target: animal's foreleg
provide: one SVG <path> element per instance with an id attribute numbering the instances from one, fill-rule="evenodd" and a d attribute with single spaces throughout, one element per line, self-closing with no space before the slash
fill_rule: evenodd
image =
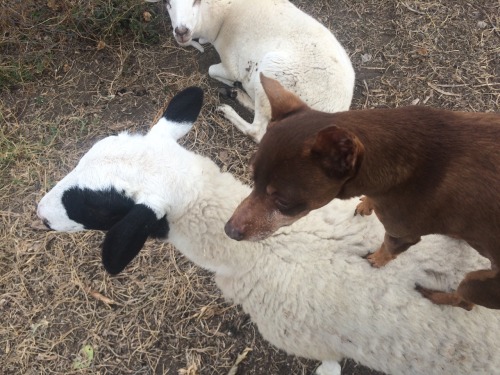
<path id="1" fill-rule="evenodd" d="M 261 126 L 254 127 L 254 123 L 250 123 L 246 121 L 240 116 L 236 112 L 233 108 L 228 105 L 224 104 L 220 106 L 219 105 L 218 109 L 224 116 L 228 120 L 242 132 L 247 135 L 254 139 L 254 141 L 258 143 L 264 134 L 266 129 Z"/>
<path id="2" fill-rule="evenodd" d="M 375 267 L 381 267 L 385 265 L 389 262 L 394 259 L 400 254 L 405 251 L 410 247 L 420 241 L 420 237 L 399 237 L 401 238 L 394 237 L 386 233 L 384 237 L 384 241 L 380 248 L 373 253 L 367 256 L 368 261 Z"/>
<path id="3" fill-rule="evenodd" d="M 215 64 L 209 67 L 209 75 L 210 77 L 219 81 L 227 85 L 232 87 L 236 78 L 232 77 L 222 64 L 223 63 L 218 63 L 220 64 Z"/>
<path id="4" fill-rule="evenodd" d="M 255 111 L 255 106 L 254 101 L 246 92 L 241 89 L 237 89 L 237 93 L 236 98 L 238 102 L 246 108 L 251 111 Z"/>
<path id="5" fill-rule="evenodd" d="M 354 215 L 366 216 L 371 215 L 374 209 L 372 201 L 371 201 L 368 197 L 364 196 L 360 198 L 360 202 L 356 207 Z"/>
<path id="6" fill-rule="evenodd" d="M 203 47 L 200 43 L 193 40 L 192 39 L 190 45 L 197 49 L 202 53 L 204 52 L 204 48 Z"/>

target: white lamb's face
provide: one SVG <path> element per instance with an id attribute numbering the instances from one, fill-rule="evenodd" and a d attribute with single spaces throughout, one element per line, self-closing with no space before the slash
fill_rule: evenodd
<path id="1" fill-rule="evenodd" d="M 37 214 L 47 227 L 57 231 L 78 231 L 86 229 L 94 229 L 107 230 L 127 213 L 134 204 L 133 200 L 130 194 L 130 175 L 135 173 L 133 169 L 138 155 L 133 148 L 128 147 L 127 138 L 133 138 L 128 135 L 121 135 L 108 137 L 96 143 L 82 158 L 76 167 L 50 190 L 42 199 L 37 208 Z"/>
<path id="2" fill-rule="evenodd" d="M 146 135 L 131 135 L 127 133 L 108 137 L 96 143 L 81 159 L 77 166 L 42 198 L 37 208 L 37 215 L 49 229 L 60 231 L 78 231 L 88 229 L 107 230 L 103 244 L 102 259 L 105 269 L 112 274 L 120 273 L 139 252 L 148 237 L 167 239 L 169 228 L 166 215 L 181 215 L 197 193 L 195 186 L 199 176 L 199 170 L 195 164 L 196 156 L 179 145 L 176 141 L 189 131 L 200 112 L 203 102 L 203 90 L 197 87 L 188 87 L 177 94 L 171 99 L 161 119 Z M 187 194 L 190 190 L 194 195 Z"/>
<path id="3" fill-rule="evenodd" d="M 186 46 L 190 44 L 199 19 L 199 11 L 201 0 L 166 0 L 166 8 L 170 17 L 174 36 L 179 45 Z"/>

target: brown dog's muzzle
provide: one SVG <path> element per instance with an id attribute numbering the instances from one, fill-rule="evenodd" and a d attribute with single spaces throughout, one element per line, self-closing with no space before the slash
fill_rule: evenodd
<path id="1" fill-rule="evenodd" d="M 225 226 L 225 233 L 231 238 L 238 241 L 244 240 L 257 241 L 266 238 L 277 229 L 273 219 L 276 216 L 274 207 L 270 206 L 270 200 L 265 196 L 260 196 L 253 192 L 241 202 Z"/>
<path id="2" fill-rule="evenodd" d="M 226 235 L 232 239 L 238 241 L 240 241 L 244 239 L 244 234 L 243 230 L 239 228 L 234 225 L 231 218 L 226 224 L 224 228 Z"/>
<path id="3" fill-rule="evenodd" d="M 235 240 L 239 241 L 248 239 L 249 235 L 257 229 L 253 227 L 257 221 L 255 217 L 258 213 L 252 207 L 252 202 L 257 201 L 253 192 L 252 194 L 243 200 L 236 209 L 232 216 L 226 224 L 224 229 L 227 236 Z"/>
<path id="4" fill-rule="evenodd" d="M 227 236 L 235 240 L 259 241 L 267 238 L 282 226 L 290 225 L 309 211 L 306 211 L 295 216 L 285 216 L 277 209 L 272 198 L 265 194 L 257 194 L 254 190 L 246 199 L 242 201 L 226 224 L 224 229 Z"/>

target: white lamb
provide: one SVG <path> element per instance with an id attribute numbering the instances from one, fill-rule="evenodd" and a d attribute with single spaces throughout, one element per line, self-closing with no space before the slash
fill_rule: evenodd
<path id="1" fill-rule="evenodd" d="M 199 38 L 200 42 L 213 44 L 221 59 L 221 63 L 209 67 L 209 75 L 227 85 L 236 87 L 237 99 L 245 107 L 255 111 L 253 123 L 248 123 L 243 119 L 228 105 L 221 105 L 219 109 L 227 119 L 241 131 L 259 142 L 265 132 L 271 116 L 270 106 L 259 79 L 260 72 L 281 82 L 285 87 L 298 95 L 312 108 L 327 112 L 335 112 L 349 109 L 353 94 L 355 75 L 348 55 L 332 33 L 317 21 L 286 0 L 170 0 L 165 3 L 170 17 L 175 38 L 180 45 L 185 46 L 192 45 L 203 51 L 202 47 L 192 39 Z"/>
<path id="2" fill-rule="evenodd" d="M 456 285 L 466 272 L 486 266 L 487 261 L 462 242 L 439 236 L 426 236 L 417 246 L 419 250 L 405 253 L 382 269 L 374 269 L 362 257 L 377 247 L 385 231 L 374 217 L 358 218 L 353 215 L 357 200 L 342 201 L 336 200 L 262 242 L 237 242 L 224 235 L 224 225 L 237 205 L 251 190 L 227 173 L 221 173 L 215 163 L 183 148 L 175 142 L 189 130 L 201 106 L 201 91 L 191 88 L 177 95 L 171 102 L 163 118 L 144 136 L 125 133 L 105 138 L 94 145 L 71 172 L 43 197 L 38 207 L 38 216 L 53 230 L 109 229 L 103 245 L 103 264 L 110 273 L 120 272 L 140 250 L 148 235 L 168 237 L 168 241 L 195 263 L 214 272 L 216 281 L 225 297 L 241 305 L 258 327 L 264 338 L 289 353 L 323 362 L 316 373 L 326 375 L 338 375 L 342 371 L 338 362 L 346 356 L 373 369 L 396 375 L 441 374 L 465 375 L 496 374 L 500 373 L 500 314 L 496 311 L 476 306 L 472 311 L 435 305 L 415 291 L 415 284 L 441 290 Z"/>

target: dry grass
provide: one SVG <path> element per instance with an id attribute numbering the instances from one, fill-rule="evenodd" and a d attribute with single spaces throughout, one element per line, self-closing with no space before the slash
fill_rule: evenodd
<path id="1" fill-rule="evenodd" d="M 121 130 L 146 131 L 156 114 L 174 92 L 189 85 L 200 85 L 206 92 L 206 103 L 194 131 L 184 141 L 187 147 L 213 158 L 220 166 L 248 182 L 246 163 L 254 146 L 216 113 L 218 84 L 207 76 L 207 67 L 218 59 L 212 47 L 203 55 L 193 49 L 181 49 L 173 43 L 168 19 L 156 5 L 144 4 L 139 0 L 113 1 L 53 0 L 38 2 L 6 0 L 1 4 L 0 23 L 0 317 L 0 366 L 4 374 L 226 374 L 246 347 L 252 348 L 240 365 L 238 374 L 311 374 L 317 363 L 287 356 L 264 342 L 244 313 L 223 301 L 209 274 L 195 266 L 169 246 L 151 241 L 124 274 L 112 278 L 105 274 L 98 259 L 102 233 L 59 234 L 40 230 L 35 214 L 36 202 L 67 172 L 96 140 Z M 498 111 L 500 94 L 500 5 L 497 0 L 442 0 L 438 1 L 340 0 L 297 0 L 296 4 L 332 28 L 351 55 L 357 74 L 354 108 L 391 107 L 418 103 L 465 111 Z M 343 372 L 348 375 L 372 373 L 348 361 Z M 95 356 L 86 365 L 80 350 L 90 344 Z M 85 364 L 86 369 L 75 370 L 75 360 Z M 150 22 L 144 21 L 145 10 L 153 16 Z"/>

